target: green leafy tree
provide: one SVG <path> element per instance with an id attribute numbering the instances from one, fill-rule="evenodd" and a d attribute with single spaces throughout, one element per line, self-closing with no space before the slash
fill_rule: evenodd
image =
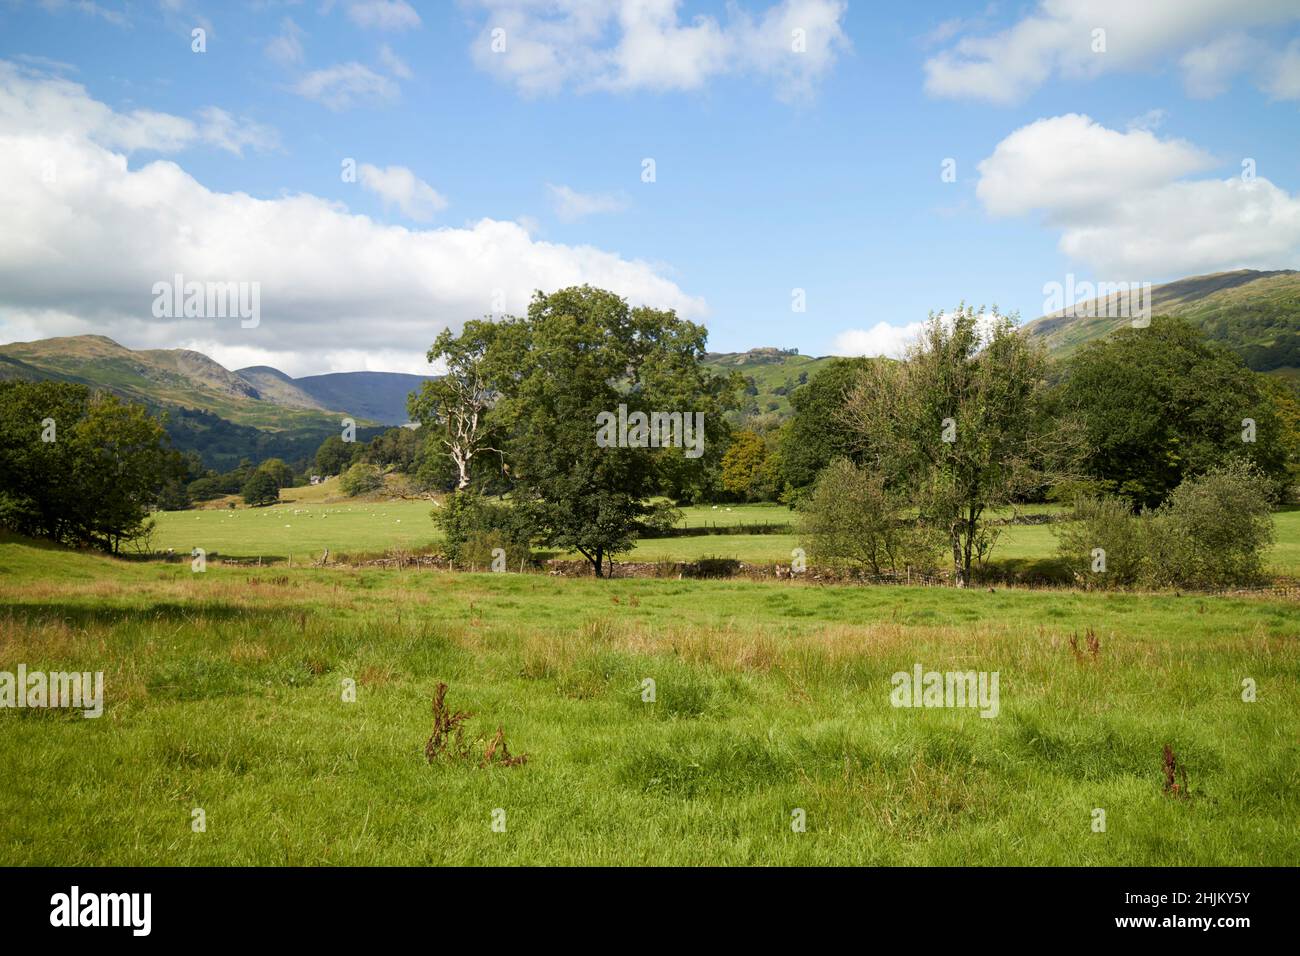
<path id="1" fill-rule="evenodd" d="M 384 481 L 382 473 L 377 466 L 363 462 L 357 462 L 349 467 L 340 480 L 340 487 L 347 496 L 354 497 L 376 491 L 383 487 Z"/>
<path id="2" fill-rule="evenodd" d="M 62 383 L 0 382 L 0 520 L 15 530 L 71 544 L 87 544 L 116 554 L 123 543 L 145 534 L 150 512 L 162 496 L 164 488 L 184 474 L 184 460 L 171 449 L 162 425 L 144 406 L 127 403 L 108 393 L 92 393 L 84 387 Z"/>
<path id="3" fill-rule="evenodd" d="M 700 468 L 704 455 L 687 459 L 682 427 L 677 431 L 677 444 L 598 443 L 598 429 L 623 406 L 630 421 L 638 413 L 681 413 L 680 425 L 691 424 L 693 451 L 702 451 L 724 434 L 721 414 L 728 401 L 733 379 L 714 376 L 700 364 L 706 340 L 706 330 L 667 311 L 629 306 L 625 300 L 609 292 L 585 286 L 534 296 L 526 318 L 510 318 L 498 324 L 482 358 L 490 389 L 498 397 L 491 416 L 503 435 L 506 461 L 518 506 L 527 509 L 545 544 L 580 551 L 598 576 L 605 575 L 611 557 L 629 549 L 653 506 L 645 500 L 663 484 L 663 463 L 671 459 L 683 469 Z M 695 413 L 702 415 L 703 433 L 695 434 Z"/>
<path id="4" fill-rule="evenodd" d="M 258 470 L 267 473 L 276 481 L 277 487 L 281 489 L 292 486 L 294 479 L 293 469 L 281 458 L 269 458 L 260 465 Z"/>
<path id="5" fill-rule="evenodd" d="M 806 383 L 789 393 L 793 414 L 782 426 L 779 438 L 780 460 L 780 478 L 787 500 L 796 501 L 816 482 L 821 471 L 836 458 L 858 459 L 858 435 L 845 421 L 843 412 L 849 393 L 857 383 L 860 372 L 875 360 L 867 359 L 836 359 L 817 371 Z"/>
<path id="6" fill-rule="evenodd" d="M 404 474 L 410 474 L 415 471 L 420 441 L 417 430 L 403 427 L 393 427 L 374 437 L 364 448 L 360 459 L 383 469 L 389 468 Z"/>
<path id="7" fill-rule="evenodd" d="M 427 433 L 417 449 L 414 467 L 414 478 L 417 488 L 426 491 L 451 491 L 456 488 L 459 478 L 457 469 L 437 436 Z M 427 432 L 422 427 L 420 432 Z"/>
<path id="8" fill-rule="evenodd" d="M 359 444 L 344 442 L 340 436 L 331 435 L 324 441 L 316 452 L 315 459 L 316 468 L 321 475 L 328 476 L 341 474 L 361 452 Z"/>
<path id="9" fill-rule="evenodd" d="M 50 382 L 0 381 L 0 523 L 21 534 L 72 543 L 81 535 L 83 513 L 94 503 L 81 500 L 81 489 L 73 482 L 76 469 L 75 446 L 67 440 L 89 401 L 89 389 L 84 385 Z"/>
<path id="10" fill-rule="evenodd" d="M 191 505 L 192 501 L 186 486 L 180 479 L 176 478 L 166 482 L 161 489 L 156 503 L 157 511 L 176 511 L 188 509 Z"/>
<path id="11" fill-rule="evenodd" d="M 248 479 L 242 488 L 241 495 L 248 506 L 253 507 L 262 506 L 276 503 L 279 499 L 280 488 L 275 479 L 270 473 L 260 470 L 253 473 Z"/>
<path id="12" fill-rule="evenodd" d="M 1287 451 L 1276 405 L 1257 373 L 1252 373 L 1234 353 L 1221 346 L 1203 341 L 1198 331 L 1178 318 L 1155 317 L 1148 328 L 1122 328 L 1104 341 L 1089 344 L 1067 363 L 1060 407 L 1085 422 L 1085 472 L 1099 482 L 1103 490 L 1129 499 L 1135 506 L 1156 507 L 1184 480 L 1237 456 L 1247 457 L 1279 489 L 1287 480 Z M 1253 436 L 1247 433 L 1246 419 L 1254 423 Z"/>
<path id="13" fill-rule="evenodd" d="M 761 499 L 769 496 L 772 490 L 767 481 L 767 445 L 762 436 L 751 430 L 743 430 L 736 433 L 722 459 L 722 482 L 724 490 L 747 501 Z"/>
<path id="14" fill-rule="evenodd" d="M 1013 319 L 962 305 L 948 316 L 931 314 L 920 338 L 902 362 L 877 362 L 864 368 L 844 407 L 844 421 L 856 434 L 872 472 L 882 475 L 891 489 L 904 489 L 926 524 L 942 532 L 951 549 L 954 584 L 964 587 L 970 580 L 973 562 L 985 560 L 998 534 L 987 518 L 989 510 L 1011 504 L 1069 474 L 1080 441 L 1074 421 L 1045 416 L 1047 359 L 1042 347 L 1018 333 Z"/>
<path id="15" fill-rule="evenodd" d="M 190 483 L 187 489 L 188 497 L 194 501 L 201 501 L 210 500 L 220 497 L 225 493 L 221 488 L 218 476 L 212 475 L 197 479 Z"/>
<path id="16" fill-rule="evenodd" d="M 1300 494 L 1300 382 L 1269 376 L 1257 380 L 1271 401 L 1278 426 L 1278 441 L 1283 453 L 1285 476 L 1282 481 L 1283 488 L 1277 497 L 1294 502 Z"/>

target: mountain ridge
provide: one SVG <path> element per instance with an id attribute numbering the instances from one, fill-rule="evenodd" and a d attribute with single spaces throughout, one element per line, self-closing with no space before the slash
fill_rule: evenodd
<path id="1" fill-rule="evenodd" d="M 292 462 L 308 460 L 327 437 L 339 434 L 343 417 L 356 420 L 358 441 L 366 441 L 389 426 L 405 423 L 405 396 L 395 393 L 410 382 L 402 375 L 375 401 L 375 378 L 389 373 L 364 373 L 361 379 L 350 379 L 348 372 L 332 383 L 331 402 L 323 402 L 297 386 L 289 375 L 267 367 L 255 368 L 257 375 L 231 371 L 202 353 L 186 349 L 132 350 L 103 335 L 61 337 L 0 345 L 0 379 L 55 380 L 106 390 L 162 414 L 165 429 L 178 451 L 199 453 L 206 466 L 226 471 L 246 459 L 257 461 L 276 456 Z"/>
<path id="2" fill-rule="evenodd" d="M 107 388 L 134 400 L 215 412 L 231 422 L 273 429 L 276 425 L 266 408 L 246 404 L 250 403 L 302 413 L 346 415 L 366 424 L 400 425 L 406 423 L 405 394 L 431 376 L 369 371 L 333 373 L 295 378 L 270 366 L 253 366 L 231 371 L 204 353 L 188 349 L 131 349 L 104 335 L 66 336 L 0 345 L 0 377 L 53 378 Z"/>

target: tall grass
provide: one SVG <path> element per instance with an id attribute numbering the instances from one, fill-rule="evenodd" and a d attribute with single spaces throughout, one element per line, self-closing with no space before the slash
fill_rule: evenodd
<path id="1" fill-rule="evenodd" d="M 130 564 L 0 542 L 0 669 L 104 670 L 107 707 L 98 721 L 55 710 L 0 710 L 0 864 L 542 864 L 836 863 L 1190 865 L 1300 862 L 1293 826 L 1299 817 L 1300 607 L 1275 600 L 899 588 L 812 587 L 742 581 L 575 580 L 501 574 L 209 568 Z M 891 708 L 890 675 L 918 663 L 931 670 L 997 670 L 1001 676 L 1001 715 L 985 720 L 972 710 Z M 448 707 L 468 711 L 466 738 L 491 741 L 499 726 L 524 765 L 426 759 L 431 700 L 440 681 L 449 685 Z M 1188 798 L 1176 800 L 1164 791 L 1164 746 L 1187 774 Z M 1106 810 L 1106 832 L 1092 832 L 1093 809 Z M 206 811 L 206 833 L 191 830 L 193 809 Z M 1255 681 L 1257 701 L 1242 701 L 1243 679 Z M 795 809 L 806 811 L 807 832 L 791 829 Z M 356 681 L 356 702 L 343 701 L 344 680 Z M 493 811 L 504 810 L 505 832 L 493 830 Z"/>

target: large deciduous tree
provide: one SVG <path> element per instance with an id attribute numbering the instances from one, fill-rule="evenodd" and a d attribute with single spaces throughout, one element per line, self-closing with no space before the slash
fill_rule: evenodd
<path id="1" fill-rule="evenodd" d="M 842 358 L 833 360 L 819 370 L 805 383 L 789 393 L 793 414 L 782 426 L 779 435 L 782 489 L 788 501 L 796 502 L 810 491 L 824 468 L 840 457 L 857 461 L 859 449 L 854 431 L 846 425 L 840 413 L 862 369 L 877 360 L 860 358 Z"/>
<path id="2" fill-rule="evenodd" d="M 244 500 L 245 504 L 251 507 L 258 507 L 273 504 L 279 501 L 280 487 L 271 473 L 260 469 L 252 473 L 241 489 L 241 496 Z"/>
<path id="3" fill-rule="evenodd" d="M 1061 407 L 1085 421 L 1088 449 L 1084 470 L 1108 492 L 1120 495 L 1138 506 L 1158 506 L 1186 477 L 1201 474 L 1233 457 L 1246 457 L 1280 489 L 1287 479 L 1288 453 L 1274 395 L 1258 374 L 1249 370 L 1238 356 L 1222 346 L 1204 341 L 1198 331 L 1181 319 L 1157 317 L 1146 328 L 1123 328 L 1104 341 L 1088 344 L 1067 363 L 1061 394 Z"/>
<path id="4" fill-rule="evenodd" d="M 724 490 L 746 501 L 758 499 L 771 492 L 768 480 L 768 447 L 763 437 L 752 430 L 744 429 L 735 433 L 722 461 L 722 483 Z"/>
<path id="5" fill-rule="evenodd" d="M 170 448 L 162 424 L 141 405 L 126 403 L 107 393 L 92 394 L 85 386 L 48 382 L 0 382 L 0 522 L 21 533 L 118 552 L 122 543 L 144 534 L 150 510 L 157 502 L 165 485 L 184 475 L 184 460 Z"/>
<path id="6" fill-rule="evenodd" d="M 868 364 L 846 401 L 842 419 L 858 434 L 868 467 L 880 472 L 891 488 L 904 489 L 925 523 L 942 532 L 951 549 L 954 583 L 962 587 L 969 583 L 973 561 L 985 558 L 997 534 L 987 520 L 988 511 L 1017 501 L 1066 475 L 1079 444 L 1079 431 L 1073 420 L 1045 415 L 1047 358 L 1041 347 L 1018 333 L 1013 319 L 962 305 L 951 314 L 931 314 L 919 340 L 902 361 Z"/>
<path id="7" fill-rule="evenodd" d="M 535 296 L 524 318 L 508 317 L 487 331 L 483 323 L 470 323 L 459 339 L 441 336 L 431 353 L 474 356 L 474 387 L 494 396 L 487 423 L 498 431 L 516 507 L 527 508 L 544 544 L 581 552 L 599 577 L 606 574 L 613 556 L 629 549 L 655 507 L 647 500 L 662 488 L 665 469 L 672 463 L 675 482 L 689 482 L 687 473 L 708 461 L 702 452 L 726 434 L 721 412 L 730 404 L 735 379 L 716 376 L 700 364 L 707 336 L 703 327 L 678 318 L 674 312 L 635 307 L 611 292 L 583 286 Z M 596 440 L 611 415 L 627 422 L 657 412 L 671 417 L 675 424 L 655 433 L 668 441 L 639 441 L 634 433 L 616 435 L 614 442 Z M 697 412 L 704 432 L 696 433 Z"/>

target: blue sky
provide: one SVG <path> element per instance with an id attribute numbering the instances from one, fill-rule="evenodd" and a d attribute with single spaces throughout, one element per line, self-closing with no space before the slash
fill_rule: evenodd
<path id="1" fill-rule="evenodd" d="M 1059 4 L 868 3 L 861 0 L 761 0 L 730 4 L 685 0 L 531 0 L 260 2 L 7 2 L 0 6 L 0 215 L 11 224 L 0 248 L 0 340 L 100 331 L 134 347 L 198 347 L 231 367 L 264 362 L 297 374 L 364 367 L 415 372 L 438 329 L 487 313 L 497 291 L 520 313 L 529 287 L 588 280 L 705 322 L 715 351 L 774 344 L 812 354 L 895 351 L 926 312 L 972 301 L 1039 316 L 1046 282 L 1080 279 L 1157 282 L 1218 269 L 1297 267 L 1300 254 L 1300 4 L 1201 0 Z M 149 314 L 151 284 L 178 271 L 187 277 L 260 281 L 263 320 L 252 329 L 227 321 L 158 319 Z M 346 183 L 340 169 L 348 158 L 369 171 Z M 806 312 L 792 311 L 792 290 L 805 290 Z M 641 181 L 644 158 L 655 159 L 655 182 Z M 205 30 L 206 52 L 193 52 L 193 29 Z M 505 51 L 492 52 L 492 30 L 504 29 Z M 956 182 L 940 178 L 947 158 L 956 161 Z M 60 170 L 33 189 L 36 169 Z M 804 29 L 805 49 L 794 52 L 793 29 Z"/>

